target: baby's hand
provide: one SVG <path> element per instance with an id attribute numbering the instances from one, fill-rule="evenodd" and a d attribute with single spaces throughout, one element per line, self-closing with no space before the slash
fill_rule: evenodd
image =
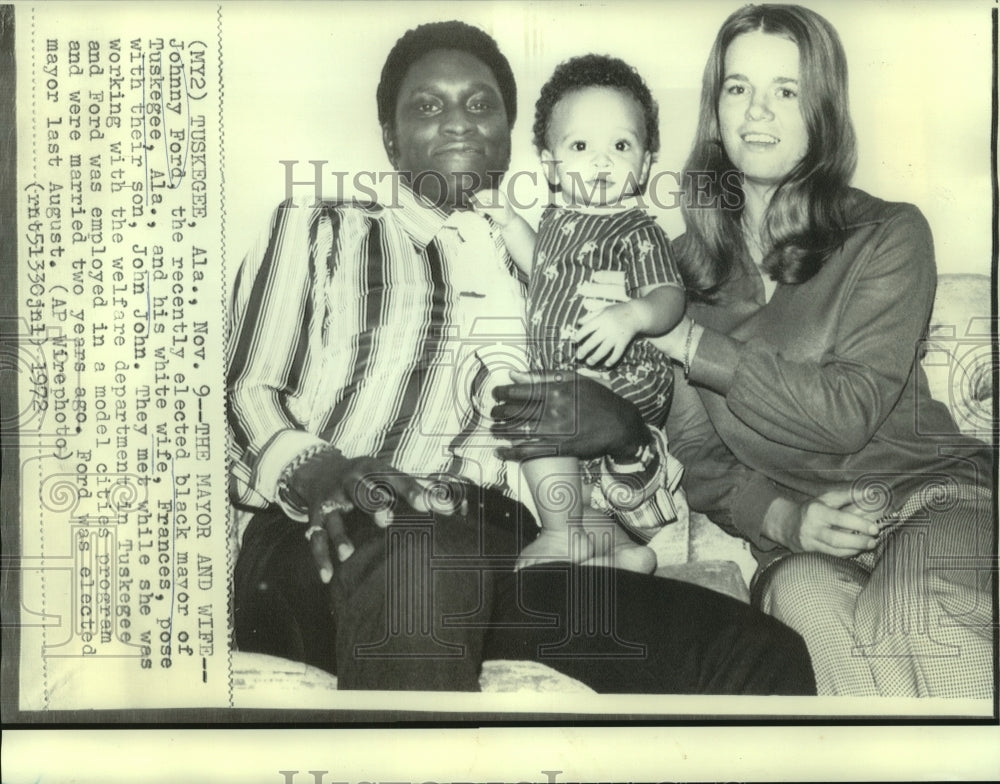
<path id="1" fill-rule="evenodd" d="M 618 362 L 640 329 L 633 310 L 628 303 L 619 303 L 589 314 L 580 320 L 576 335 L 577 346 L 576 358 L 585 362 L 592 367 L 600 365 L 611 367 Z"/>
<path id="2" fill-rule="evenodd" d="M 499 226 L 502 237 L 510 256 L 522 273 L 529 275 L 531 270 L 536 236 L 534 231 L 526 221 L 515 212 L 503 191 L 496 189 L 472 194 L 470 201 L 473 208 L 477 214 L 488 217 Z"/>
<path id="3" fill-rule="evenodd" d="M 503 229 L 516 217 L 514 212 L 502 191 L 498 189 L 480 191 L 471 195 L 471 205 L 477 214 L 489 217 Z"/>

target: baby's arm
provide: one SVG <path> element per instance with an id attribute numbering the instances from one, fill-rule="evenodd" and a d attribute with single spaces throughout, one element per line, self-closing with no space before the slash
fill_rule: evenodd
<path id="1" fill-rule="evenodd" d="M 501 232 L 509 254 L 522 273 L 529 274 L 531 269 L 536 238 L 536 233 L 522 217 L 512 213 L 506 224 L 501 224 Z"/>
<path id="2" fill-rule="evenodd" d="M 509 254 L 519 269 L 526 275 L 530 273 L 536 237 L 536 233 L 524 219 L 515 213 L 508 202 L 501 200 L 499 191 L 495 190 L 474 194 L 472 201 L 475 211 L 479 214 L 488 216 L 500 226 L 503 239 Z"/>
<path id="3" fill-rule="evenodd" d="M 609 367 L 618 362 L 632 340 L 638 336 L 657 336 L 667 333 L 677 325 L 683 316 L 685 307 L 685 291 L 677 285 L 659 285 L 641 287 L 638 297 L 587 315 L 581 319 L 576 335 L 578 345 L 576 357 L 592 366 L 601 365 Z"/>

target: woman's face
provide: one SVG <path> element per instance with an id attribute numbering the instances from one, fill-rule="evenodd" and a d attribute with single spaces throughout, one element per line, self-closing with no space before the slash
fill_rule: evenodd
<path id="1" fill-rule="evenodd" d="M 808 146 L 808 132 L 801 112 L 799 86 L 799 53 L 797 44 L 783 37 L 757 31 L 742 34 L 733 39 L 725 53 L 723 86 L 718 101 L 718 114 L 722 143 L 731 161 L 744 174 L 746 183 L 766 187 L 776 186 L 805 156 Z"/>

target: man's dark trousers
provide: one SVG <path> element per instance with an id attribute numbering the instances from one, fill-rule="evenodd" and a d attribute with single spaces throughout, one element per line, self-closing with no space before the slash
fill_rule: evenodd
<path id="1" fill-rule="evenodd" d="M 338 565 L 331 585 L 322 584 L 303 534 L 307 527 L 276 510 L 257 513 L 246 530 L 235 572 L 235 638 L 238 648 L 305 662 L 338 675 L 339 689 L 477 690 L 480 662 L 490 659 L 527 659 L 539 661 L 604 693 L 815 694 L 815 684 L 806 648 L 800 637 L 779 622 L 729 597 L 686 583 L 613 569 L 553 564 L 512 571 L 518 551 L 538 530 L 526 509 L 493 491 L 462 485 L 469 502 L 466 516 L 398 515 L 389 529 L 378 529 L 360 512 L 348 514 L 345 522 L 356 549 L 350 559 Z"/>

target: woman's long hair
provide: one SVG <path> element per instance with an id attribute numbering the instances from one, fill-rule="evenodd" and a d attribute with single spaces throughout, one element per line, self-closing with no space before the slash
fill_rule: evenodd
<path id="1" fill-rule="evenodd" d="M 731 14 L 719 30 L 704 71 L 698 126 L 694 146 L 685 166 L 684 183 L 686 195 L 682 208 L 687 228 L 678 259 L 687 287 L 696 297 L 707 298 L 729 275 L 736 255 L 744 250 L 741 220 L 744 201 L 740 179 L 721 142 L 717 109 L 724 79 L 724 59 L 728 46 L 738 35 L 757 31 L 782 36 L 796 43 L 799 49 L 801 94 L 800 105 L 808 135 L 808 147 L 805 156 L 776 188 L 763 219 L 760 239 L 765 252 L 763 267 L 772 278 L 783 283 L 800 283 L 812 277 L 842 240 L 850 180 L 856 164 L 856 139 L 849 112 L 846 56 L 836 30 L 819 14 L 799 6 L 763 4 L 745 7 Z M 697 207 L 705 202 L 705 182 L 711 181 L 711 207 Z"/>

